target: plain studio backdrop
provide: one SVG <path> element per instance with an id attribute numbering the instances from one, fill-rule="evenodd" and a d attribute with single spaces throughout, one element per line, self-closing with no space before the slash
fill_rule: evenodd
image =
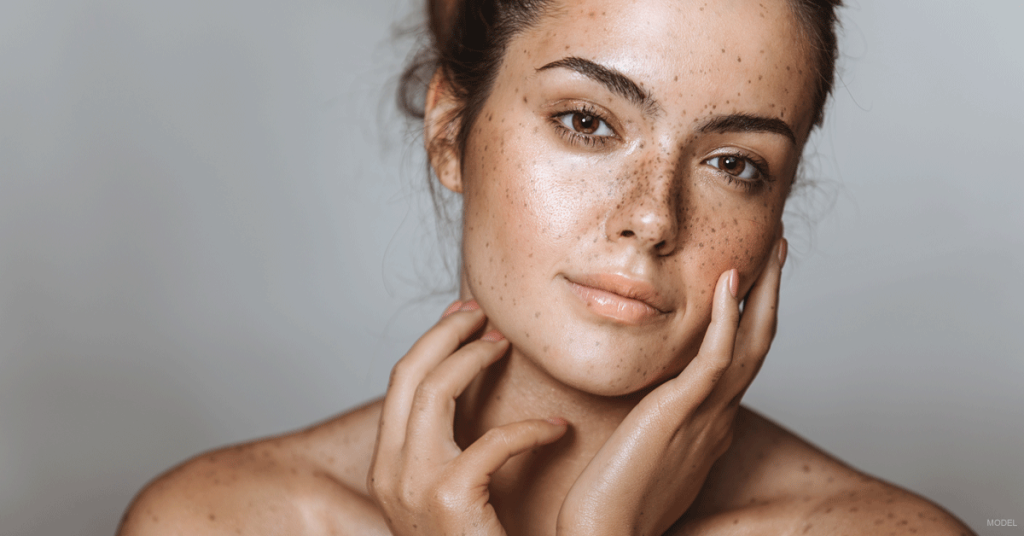
<path id="1" fill-rule="evenodd" d="M 421 144 L 395 111 L 391 91 L 411 42 L 391 38 L 397 22 L 410 21 L 410 1 L 243 0 L 6 0 L 0 3 L 0 535 L 110 535 L 134 493 L 155 475 L 203 450 L 305 426 L 383 394 L 390 368 L 454 296 L 442 291 L 446 280 L 425 188 Z M 926 0 L 850 0 L 843 13 L 842 72 L 826 127 L 808 144 L 806 174 L 819 184 L 794 195 L 788 226 L 793 253 L 784 278 L 779 337 L 746 402 L 854 466 L 938 501 L 982 534 L 1019 534 L 1021 529 L 986 527 L 987 519 L 1024 519 L 1024 133 L 1024 3 L 1015 0 L 966 2 Z"/>

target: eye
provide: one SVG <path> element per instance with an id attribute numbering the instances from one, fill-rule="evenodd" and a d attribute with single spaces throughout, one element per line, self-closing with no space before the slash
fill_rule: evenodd
<path id="1" fill-rule="evenodd" d="M 758 165 L 748 158 L 738 155 L 722 155 L 709 158 L 705 163 L 739 179 L 751 181 L 762 179 L 763 175 Z"/>
<path id="2" fill-rule="evenodd" d="M 576 111 L 562 114 L 558 117 L 558 121 L 565 127 L 578 133 L 589 136 L 604 137 L 610 137 L 614 136 L 614 132 L 603 119 L 596 115 L 586 112 Z"/>

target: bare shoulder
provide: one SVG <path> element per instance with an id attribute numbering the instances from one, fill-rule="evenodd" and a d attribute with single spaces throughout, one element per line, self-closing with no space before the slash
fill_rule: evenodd
<path id="1" fill-rule="evenodd" d="M 674 529 L 673 534 L 741 534 L 874 535 L 878 534 L 905 535 L 917 534 L 964 536 L 975 534 L 943 508 L 913 493 L 856 470 L 759 414 L 743 408 L 738 416 L 733 446 L 715 466 L 696 502 Z"/>
<path id="2" fill-rule="evenodd" d="M 221 449 L 200 455 L 156 478 L 141 491 L 127 511 L 119 529 L 119 536 L 274 534 L 388 534 L 382 519 L 366 495 L 365 478 L 374 446 L 380 402 L 376 401 L 304 430 L 285 435 Z"/>

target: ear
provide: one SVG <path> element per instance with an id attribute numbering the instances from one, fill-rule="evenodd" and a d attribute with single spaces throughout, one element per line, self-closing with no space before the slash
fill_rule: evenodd
<path id="1" fill-rule="evenodd" d="M 424 143 L 432 169 L 442 184 L 452 192 L 462 193 L 461 160 L 457 144 L 458 120 L 456 116 L 459 108 L 459 103 L 441 69 L 437 69 L 434 74 L 428 88 L 424 113 Z"/>

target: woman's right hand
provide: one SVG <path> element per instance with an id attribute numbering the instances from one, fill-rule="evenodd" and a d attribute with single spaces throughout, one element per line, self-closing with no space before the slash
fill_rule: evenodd
<path id="1" fill-rule="evenodd" d="M 509 344 L 498 332 L 489 332 L 478 340 L 466 342 L 484 326 L 485 316 L 474 301 L 454 303 L 436 325 L 428 331 L 394 367 L 383 405 L 376 444 L 367 482 L 370 495 L 379 507 L 394 535 L 427 534 L 505 535 L 504 531 L 489 500 L 490 476 L 513 456 L 540 445 L 551 443 L 563 436 L 567 428 L 564 421 L 527 420 L 491 429 L 463 451 L 455 443 L 453 429 L 456 399 L 481 371 L 505 355 Z"/>

